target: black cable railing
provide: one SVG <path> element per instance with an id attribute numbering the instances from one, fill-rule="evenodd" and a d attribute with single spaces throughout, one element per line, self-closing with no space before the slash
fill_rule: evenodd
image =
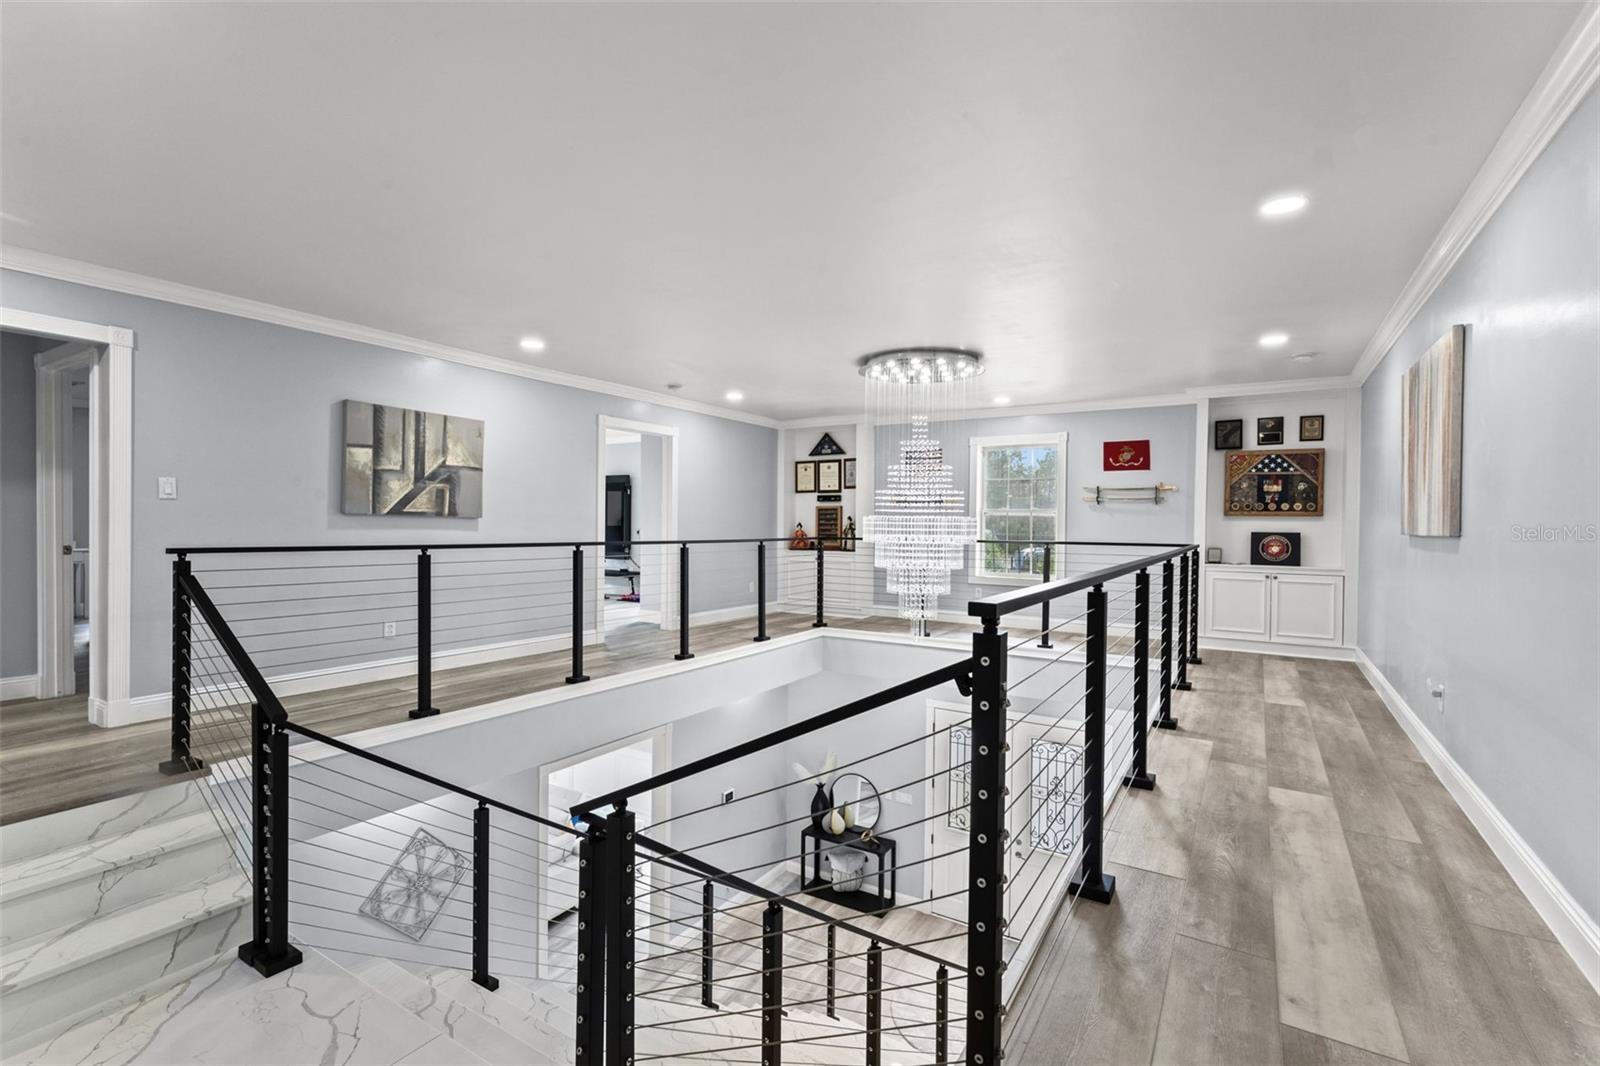
<path id="1" fill-rule="evenodd" d="M 429 660 L 440 653 L 440 625 L 457 616 L 485 626 L 521 583 L 553 582 L 574 643 L 564 680 L 583 680 L 582 636 L 599 590 L 581 544 L 484 546 L 511 555 L 444 557 L 459 544 L 266 550 L 272 557 L 219 568 L 194 562 L 224 552 L 182 548 L 175 558 L 172 770 L 207 771 L 207 797 L 252 878 L 252 937 L 239 954 L 264 974 L 297 964 L 300 945 L 459 972 L 492 991 L 502 978 L 554 984 L 574 1003 L 576 1061 L 780 1061 L 786 1044 L 850 1061 L 998 1063 L 1004 1006 L 1026 973 L 1047 928 L 1079 900 L 1113 901 L 1104 845 L 1129 789 L 1152 789 L 1150 731 L 1174 725 L 1170 698 L 1198 662 L 1198 550 L 1194 545 L 1044 544 L 1019 557 L 1009 541 L 981 546 L 972 573 L 1020 557 L 1038 582 L 968 603 L 970 655 L 573 806 L 574 828 L 290 719 L 274 675 L 300 651 L 344 662 L 313 634 L 346 629 L 337 606 L 385 611 L 409 602 L 431 632 L 414 640 L 416 686 L 405 712 L 433 711 Z M 674 659 L 691 656 L 688 573 L 762 576 L 784 545 L 771 539 L 660 543 L 659 603 L 677 606 Z M 845 747 L 824 769 L 713 803 L 649 804 L 664 816 L 646 825 L 629 802 L 692 787 L 734 763 L 777 777 L 795 757 L 817 766 L 826 747 Z M 313 552 L 413 551 L 400 572 L 388 558 L 327 563 Z M 831 581 L 830 551 L 806 544 L 796 573 Z M 765 595 L 746 617 L 757 641 L 769 636 Z M 964 711 L 921 726 L 929 702 Z M 801 626 L 831 621 L 825 592 Z M 847 777 L 893 782 L 840 795 Z M 553 933 L 552 917 L 575 910 L 566 939 Z"/>

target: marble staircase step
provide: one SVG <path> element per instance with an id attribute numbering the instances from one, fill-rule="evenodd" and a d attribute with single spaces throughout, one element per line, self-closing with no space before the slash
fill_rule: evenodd
<path id="1" fill-rule="evenodd" d="M 42 1041 L 96 1010 L 105 1010 L 192 975 L 248 938 L 250 885 L 242 874 L 229 872 L 170 894 L 133 903 L 67 926 L 7 944 L 0 965 L 0 1019 L 4 1032 L 0 1050 L 6 1052 Z"/>
<path id="2" fill-rule="evenodd" d="M 367 957 L 347 957 L 330 952 L 336 959 L 369 985 L 473 1054 L 480 1060 L 495 1066 L 553 1061 L 539 1049 L 540 1041 L 525 1041 L 516 1033 L 477 1010 L 471 1001 L 464 1002 L 444 990 L 444 986 L 428 982 L 409 970 L 386 959 Z M 478 988 L 463 973 L 467 987 Z"/>
<path id="3" fill-rule="evenodd" d="M 188 780 L 129 795 L 0 826 L 0 863 L 8 864 L 50 853 L 74 844 L 103 841 L 164 821 L 207 811 L 207 805 L 198 780 Z"/>
<path id="4" fill-rule="evenodd" d="M 204 810 L 150 823 L 121 834 L 74 843 L 54 851 L 0 864 L 0 945 L 7 946 L 51 930 L 62 928 L 209 879 L 235 866 L 233 855 L 211 813 Z"/>

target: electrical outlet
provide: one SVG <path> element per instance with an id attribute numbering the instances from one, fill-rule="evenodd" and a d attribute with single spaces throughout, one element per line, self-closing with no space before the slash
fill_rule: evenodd
<path id="1" fill-rule="evenodd" d="M 158 500 L 176 500 L 178 494 L 176 477 L 170 476 L 158 476 Z"/>
<path id="2" fill-rule="evenodd" d="M 725 805 L 733 802 L 735 795 L 735 791 L 733 788 L 723 789 L 721 796 L 721 803 Z"/>
<path id="3" fill-rule="evenodd" d="M 397 636 L 397 623 L 391 621 L 383 623 L 383 636 L 386 638 L 393 638 Z"/>

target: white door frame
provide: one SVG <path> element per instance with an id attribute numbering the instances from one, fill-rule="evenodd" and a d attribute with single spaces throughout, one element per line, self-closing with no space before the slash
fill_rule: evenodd
<path id="1" fill-rule="evenodd" d="M 74 539 L 72 438 L 72 413 L 69 376 L 76 371 L 93 366 L 100 354 L 95 346 L 70 341 L 34 355 L 36 404 L 36 555 L 38 682 L 38 697 L 47 699 L 76 694 L 72 633 L 73 625 L 72 566 L 61 561 L 73 556 L 60 550 Z M 92 567 L 96 536 L 91 520 L 89 546 Z M 92 426 L 97 405 L 91 389 L 90 416 Z M 97 496 L 91 473 L 90 500 Z"/>
<path id="2" fill-rule="evenodd" d="M 80 321 L 0 306 L 0 329 L 100 346 L 91 371 L 90 505 L 91 513 L 90 607 L 91 645 L 95 650 L 88 705 L 89 722 L 106 727 L 132 721 L 130 690 L 131 662 L 133 376 L 134 331 L 121 327 Z M 41 589 L 40 618 L 48 617 L 45 596 L 55 599 L 61 592 L 53 582 L 50 590 Z M 57 653 L 40 643 L 41 697 L 46 657 Z M 39 543 L 39 551 L 60 543 L 58 539 Z"/>
<path id="3" fill-rule="evenodd" d="M 678 536 L 678 427 L 601 414 L 598 418 L 595 476 L 596 492 L 596 543 L 605 540 L 605 473 L 608 430 L 651 434 L 662 438 L 663 444 L 659 474 L 661 487 L 659 525 L 662 540 L 675 540 Z M 663 629 L 676 628 L 676 561 L 668 551 L 661 551 L 661 558 L 673 560 L 664 568 L 658 624 Z M 594 629 L 597 639 L 604 640 L 604 548 L 596 550 L 594 593 Z"/>

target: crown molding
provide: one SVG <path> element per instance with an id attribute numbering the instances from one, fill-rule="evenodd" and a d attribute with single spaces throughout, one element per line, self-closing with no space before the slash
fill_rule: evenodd
<path id="1" fill-rule="evenodd" d="M 1192 400 L 1196 398 L 1222 399 L 1284 394 L 1337 391 L 1360 387 L 1361 382 L 1352 375 L 1337 376 L 1291 380 L 1262 381 L 1189 388 L 1186 393 Z"/>
<path id="2" fill-rule="evenodd" d="M 13 246 L 0 247 L 0 267 L 30 274 L 282 326 L 519 377 L 769 428 L 779 428 L 779 421 L 767 417 L 604 380 L 521 363 L 514 360 L 437 343 L 184 284 Z"/>
<path id="3" fill-rule="evenodd" d="M 1358 360 L 1352 375 L 1357 385 L 1364 383 L 1510 193 L 1600 78 L 1600 3 L 1586 5 L 1493 148 Z"/>

